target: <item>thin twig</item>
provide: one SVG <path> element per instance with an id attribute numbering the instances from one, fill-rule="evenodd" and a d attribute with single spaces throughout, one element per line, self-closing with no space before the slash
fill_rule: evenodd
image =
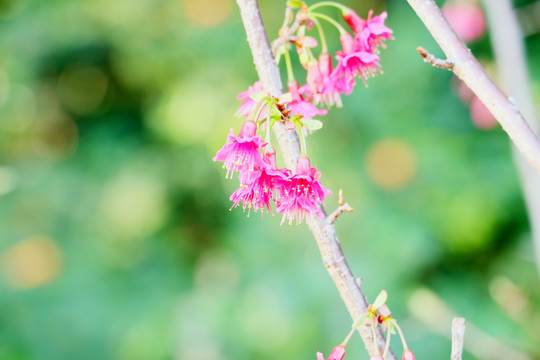
<path id="1" fill-rule="evenodd" d="M 433 0 L 408 0 L 410 5 L 423 22 L 443 51 L 448 59 L 452 59 L 454 65 L 452 70 L 460 79 L 464 81 L 467 85 L 490 111 L 508 134 L 512 141 L 527 160 L 536 170 L 540 175 L 540 142 L 514 104 L 498 88 L 489 77 L 470 51 L 458 37 L 444 18 Z"/>
<path id="2" fill-rule="evenodd" d="M 465 331 L 465 319 L 460 317 L 455 317 L 452 321 L 452 339 L 451 356 L 451 360 L 462 360 L 462 354 L 464 341 Z"/>
<path id="3" fill-rule="evenodd" d="M 518 20 L 509 0 L 484 0 L 490 31 L 490 37 L 496 60 L 499 79 L 503 88 L 515 98 L 531 128 L 538 134 L 540 126 L 529 82 L 524 46 Z M 528 212 L 538 271 L 540 272 L 540 177 L 529 164 L 524 161 L 517 153 L 514 147 L 514 160 L 520 175 L 523 193 Z"/>
<path id="4" fill-rule="evenodd" d="M 342 189 L 339 190 L 338 201 L 338 208 L 327 217 L 327 222 L 330 224 L 334 224 L 337 218 L 344 212 L 350 212 L 354 211 L 354 207 L 353 209 L 349 204 L 344 202 L 343 193 Z"/>
<path id="5" fill-rule="evenodd" d="M 420 47 L 417 47 L 417 50 L 424 60 L 424 62 L 428 63 L 435 67 L 446 69 L 452 71 L 453 71 L 454 65 L 453 61 L 448 60 L 444 60 L 436 58 L 435 56 L 427 52 L 424 48 Z"/>
<path id="6" fill-rule="evenodd" d="M 323 261 L 341 296 L 353 321 L 357 319 L 367 311 L 369 305 L 364 295 L 359 288 L 343 254 L 334 226 L 327 221 L 326 217 L 320 217 L 313 215 L 310 220 L 309 226 L 317 242 Z M 275 63 L 260 13 L 258 4 L 256 0 L 237 0 L 256 68 L 263 88 L 273 96 L 278 97 L 282 94 L 282 85 L 279 70 Z M 274 128 L 287 168 L 294 168 L 300 153 L 299 143 L 295 132 L 286 130 L 280 123 L 275 123 Z M 369 354 L 374 354 L 374 341 L 369 327 L 359 326 L 359 332 Z M 384 352 L 385 338 L 378 327 L 376 333 L 379 352 Z M 396 360 L 395 355 L 390 351 L 386 360 Z"/>

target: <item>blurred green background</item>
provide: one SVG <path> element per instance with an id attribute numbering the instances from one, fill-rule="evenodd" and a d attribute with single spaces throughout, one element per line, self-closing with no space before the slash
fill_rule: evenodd
<path id="1" fill-rule="evenodd" d="M 254 359 L 315 359 L 316 350 L 326 354 L 345 337 L 351 321 L 320 259 L 316 245 L 306 226 L 279 226 L 280 216 L 245 216 L 240 208 L 230 211 L 229 195 L 237 186 L 211 158 L 224 142 L 230 126 L 238 130 L 242 120 L 233 116 L 240 103 L 234 98 L 257 79 L 236 5 L 232 0 L 0 0 L 0 359 L 176 359 L 189 360 Z M 458 99 L 451 73 L 424 65 L 414 48 L 423 46 L 440 57 L 441 52 L 405 1 L 345 1 L 365 17 L 369 9 L 387 10 L 395 38 L 381 55 L 384 75 L 370 80 L 368 89 L 360 86 L 323 120 L 326 126 L 308 139 L 311 160 L 322 172 L 322 183 L 335 193 L 326 200 L 331 211 L 336 205 L 339 187 L 356 211 L 339 218 L 337 230 L 354 274 L 363 277 L 363 289 L 371 301 L 382 288 L 389 292 L 388 303 L 419 360 L 450 358 L 450 313 L 458 313 L 469 321 L 466 359 L 495 358 L 509 348 L 533 359 L 540 359 L 540 290 L 526 214 L 506 135 L 498 128 L 482 132 L 472 124 L 467 107 Z M 540 35 L 532 34 L 526 39 L 536 100 L 540 97 Z M 285 1 L 262 0 L 261 6 L 271 39 L 282 22 Z M 488 35 L 471 44 L 473 51 L 492 69 Z M 358 337 L 350 343 L 347 358 L 368 359 Z M 402 347 L 395 338 L 395 350 L 400 355 Z M 337 49 L 335 36 L 329 43 Z"/>

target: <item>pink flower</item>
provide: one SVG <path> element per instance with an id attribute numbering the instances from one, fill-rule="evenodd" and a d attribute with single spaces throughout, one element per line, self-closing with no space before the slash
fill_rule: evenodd
<path id="1" fill-rule="evenodd" d="M 245 121 L 238 136 L 235 136 L 233 128 L 228 136 L 227 142 L 217 153 L 212 161 L 224 161 L 223 167 L 227 169 L 226 177 L 232 177 L 235 171 L 239 171 L 242 176 L 254 170 L 255 166 L 263 166 L 259 149 L 263 147 L 267 144 L 261 140 L 260 137 L 255 135 L 257 127 L 256 123 L 252 121 Z"/>
<path id="2" fill-rule="evenodd" d="M 481 7 L 477 3 L 461 2 L 455 2 L 447 1 L 441 9 L 444 16 L 458 35 L 465 41 L 468 42 L 473 41 L 481 37 L 486 32 L 486 21 Z"/>
<path id="3" fill-rule="evenodd" d="M 330 55 L 326 52 L 324 52 L 319 55 L 318 64 L 319 74 L 320 72 L 322 86 L 318 91 L 314 91 L 313 100 L 316 105 L 322 102 L 328 107 L 330 107 L 335 104 L 336 106 L 341 107 L 342 105 L 340 94 L 343 93 L 348 94 L 352 91 L 352 87 L 341 86 L 340 82 L 336 82 L 331 76 L 332 72 L 332 63 Z"/>
<path id="4" fill-rule="evenodd" d="M 372 18 L 373 10 L 369 10 L 368 19 L 364 21 L 361 17 L 362 22 L 356 20 L 354 16 L 345 14 L 344 17 L 355 33 L 355 39 L 362 50 L 374 53 L 378 53 L 380 47 L 385 47 L 384 40 L 393 38 L 391 34 L 394 32 L 391 29 L 384 25 L 387 16 L 386 12 Z M 359 18 L 358 15 L 355 16 Z"/>
<path id="5" fill-rule="evenodd" d="M 292 101 L 287 104 L 291 111 L 291 115 L 301 115 L 305 118 L 309 120 L 316 116 L 321 115 L 326 115 L 328 110 L 319 109 L 314 105 L 307 100 L 301 93 L 301 91 L 305 91 L 305 89 L 300 89 L 298 82 L 294 81 L 290 81 L 288 84 L 288 89 L 292 97 Z"/>
<path id="6" fill-rule="evenodd" d="M 302 156 L 298 159 L 296 167 L 296 173 L 286 181 L 278 180 L 279 185 L 282 187 L 281 196 L 276 211 L 283 213 L 282 224 L 287 217 L 290 225 L 295 218 L 297 224 L 303 223 L 304 218 L 310 219 L 310 213 L 314 213 L 318 216 L 324 216 L 324 214 L 319 208 L 319 204 L 323 202 L 325 196 L 330 195 L 331 191 L 323 187 L 318 180 L 321 176 L 315 167 L 311 168 L 309 158 Z"/>
<path id="7" fill-rule="evenodd" d="M 324 80 L 323 75 L 320 70 L 319 63 L 314 60 L 307 63 L 307 75 L 306 82 L 310 89 L 312 93 L 316 94 L 322 92 Z"/>
<path id="8" fill-rule="evenodd" d="M 376 75 L 380 70 L 379 57 L 371 52 L 362 50 L 357 45 L 350 34 L 345 33 L 340 36 L 340 39 L 344 50 L 338 51 L 336 58 L 340 62 L 331 75 L 335 83 L 343 89 L 346 94 L 352 91 L 352 87 L 354 84 L 354 78 L 359 76 L 366 85 L 366 79 Z"/>
<path id="9" fill-rule="evenodd" d="M 266 208 L 268 214 L 272 212 L 270 200 L 276 200 L 276 192 L 280 193 L 281 188 L 275 186 L 275 179 L 278 178 L 285 181 L 290 175 L 290 170 L 286 169 L 276 169 L 275 150 L 272 148 L 264 151 L 263 160 L 264 166 L 256 168 L 253 172 L 241 177 L 241 187 L 230 196 L 230 200 L 234 203 L 232 207 L 237 207 L 241 201 L 244 212 L 248 207 L 248 216 L 252 208 L 256 212 L 261 209 L 261 216 Z"/>
<path id="10" fill-rule="evenodd" d="M 242 100 L 242 103 L 239 109 L 237 110 L 236 114 L 244 117 L 249 118 L 252 113 L 255 109 L 258 103 L 258 102 L 254 100 L 249 96 L 254 93 L 263 91 L 262 84 L 258 81 L 253 84 L 255 85 L 249 87 L 245 92 L 240 93 L 237 97 L 238 100 Z M 266 117 L 266 112 L 261 110 L 261 114 L 257 120 Z"/>
<path id="11" fill-rule="evenodd" d="M 360 33 L 364 28 L 366 24 L 366 20 L 362 19 L 354 10 L 350 9 L 343 14 L 343 19 L 347 22 L 355 34 Z"/>
<path id="12" fill-rule="evenodd" d="M 345 347 L 342 345 L 337 345 L 333 350 L 326 360 L 341 360 L 344 358 L 345 354 Z M 318 352 L 317 353 L 317 360 L 324 360 L 324 357 L 322 353 Z"/>
<path id="13" fill-rule="evenodd" d="M 413 353 L 410 349 L 406 349 L 403 353 L 402 356 L 402 360 L 415 360 L 415 357 Z"/>

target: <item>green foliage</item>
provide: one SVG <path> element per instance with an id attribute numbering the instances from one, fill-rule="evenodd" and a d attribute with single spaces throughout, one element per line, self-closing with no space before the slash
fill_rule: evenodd
<path id="1" fill-rule="evenodd" d="M 348 332 L 351 322 L 323 267 L 315 244 L 306 227 L 279 226 L 279 217 L 244 216 L 239 208 L 229 213 L 228 197 L 235 187 L 211 158 L 224 141 L 230 126 L 238 130 L 242 121 L 232 116 L 239 105 L 234 96 L 247 88 L 256 78 L 242 26 L 233 1 L 210 2 L 190 0 L 0 1 L 0 261 L 0 359 L 313 359 L 317 350 L 327 353 Z M 387 303 L 396 318 L 400 318 L 410 346 L 420 358 L 448 358 L 449 341 L 411 315 L 407 303 L 418 288 L 431 288 L 448 306 L 487 333 L 534 357 L 539 357 L 538 333 L 540 294 L 524 206 L 505 134 L 499 128 L 485 133 L 472 126 L 468 113 L 451 89 L 450 74 L 424 65 L 414 50 L 419 44 L 437 53 L 434 42 L 404 1 L 388 3 L 389 20 L 396 37 L 381 56 L 385 73 L 343 100 L 345 106 L 320 119 L 326 125 L 310 139 L 310 158 L 322 173 L 322 183 L 334 191 L 326 206 L 333 211 L 339 187 L 356 211 L 338 219 L 338 232 L 354 273 L 364 278 L 364 290 L 372 300 L 384 288 L 388 293 Z M 399 177 L 391 146 L 373 147 L 388 138 L 395 139 L 412 153 L 411 174 L 388 184 L 375 176 Z M 270 36 L 280 27 L 284 3 L 261 2 Z M 358 340 L 349 344 L 350 358 L 367 358 Z M 487 60 L 489 46 L 484 40 L 472 46 Z M 384 8 L 382 3 L 367 2 L 359 12 Z M 535 89 L 540 69 L 538 61 L 531 63 Z M 538 37 L 528 39 L 530 47 L 540 47 Z M 519 300 L 522 307 L 508 306 Z"/>

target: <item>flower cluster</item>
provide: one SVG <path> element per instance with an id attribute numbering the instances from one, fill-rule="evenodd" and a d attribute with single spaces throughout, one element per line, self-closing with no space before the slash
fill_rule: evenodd
<path id="1" fill-rule="evenodd" d="M 372 304 L 370 304 L 366 312 L 355 321 L 350 331 L 342 343 L 335 347 L 326 360 L 342 360 L 346 352 L 346 346 L 352 335 L 357 328 L 361 326 L 369 326 L 372 332 L 372 336 L 374 353 L 370 355 L 370 360 L 386 360 L 388 356 L 391 337 L 390 335 L 395 334 L 396 329 L 401 339 L 404 350 L 402 354 L 402 360 L 415 360 L 414 353 L 408 347 L 402 332 L 395 319 L 392 318 L 390 311 L 385 303 L 387 299 L 387 293 L 383 289 Z M 386 340 L 386 345 L 383 351 L 380 350 L 375 331 L 378 324 L 381 324 L 382 331 L 387 333 Z M 317 360 L 325 360 L 322 353 L 316 352 Z"/>
<path id="2" fill-rule="evenodd" d="M 306 148 L 306 137 L 309 133 L 322 127 L 322 122 L 315 118 L 327 114 L 327 108 L 342 105 L 341 94 L 351 94 L 358 78 L 365 84 L 367 79 L 381 72 L 378 52 L 384 46 L 384 41 L 392 38 L 392 30 L 385 26 L 386 12 L 376 16 L 370 11 L 366 20 L 362 18 L 350 8 L 331 1 L 320 2 L 308 7 L 303 1 L 289 0 L 287 8 L 285 21 L 280 31 L 280 36 L 273 44 L 273 49 L 278 65 L 283 58 L 288 72 L 287 93 L 277 99 L 265 93 L 259 81 L 237 96 L 243 102 L 236 114 L 246 119 L 237 137 L 232 129 L 226 143 L 217 153 L 213 160 L 222 162 L 229 178 L 238 173 L 240 186 L 230 197 L 234 207 L 240 206 L 249 212 L 283 213 L 282 222 L 301 224 L 305 218 L 309 223 L 312 215 L 325 216 L 320 205 L 331 192 L 319 183 L 321 174 L 311 165 Z M 270 131 L 277 121 L 288 130 L 297 132 L 301 147 L 301 154 L 294 169 L 277 168 L 276 153 L 271 144 Z M 329 52 L 324 31 L 319 21 L 326 21 L 338 29 L 341 46 L 332 57 Z M 291 56 L 292 48 L 296 51 L 300 63 L 305 70 L 305 84 L 297 81 L 293 72 Z M 316 10 L 328 6 L 335 7 L 341 10 L 344 23 L 348 24 L 348 30 L 336 20 Z M 317 29 L 318 40 L 307 33 Z M 258 131 L 265 131 L 264 140 L 258 135 Z M 320 53 L 313 53 L 320 43 Z"/>
<path id="3" fill-rule="evenodd" d="M 227 143 L 219 150 L 213 160 L 223 162 L 223 167 L 227 169 L 227 177 L 231 176 L 237 171 L 241 186 L 230 196 L 234 208 L 241 203 L 244 210 L 248 209 L 248 215 L 251 210 L 272 213 L 272 202 L 276 207 L 275 211 L 283 214 L 282 222 L 288 219 L 291 224 L 295 219 L 297 223 L 303 222 L 304 218 L 310 219 L 310 214 L 314 213 L 319 216 L 324 216 L 318 205 L 332 192 L 322 186 L 318 180 L 320 175 L 316 168 L 311 167 L 309 158 L 301 156 L 298 160 L 294 175 L 289 169 L 278 169 L 276 165 L 276 154 L 274 149 L 266 142 L 256 135 L 257 126 L 255 122 L 248 120 L 243 124 L 238 136 L 236 137 L 232 128 Z"/>

